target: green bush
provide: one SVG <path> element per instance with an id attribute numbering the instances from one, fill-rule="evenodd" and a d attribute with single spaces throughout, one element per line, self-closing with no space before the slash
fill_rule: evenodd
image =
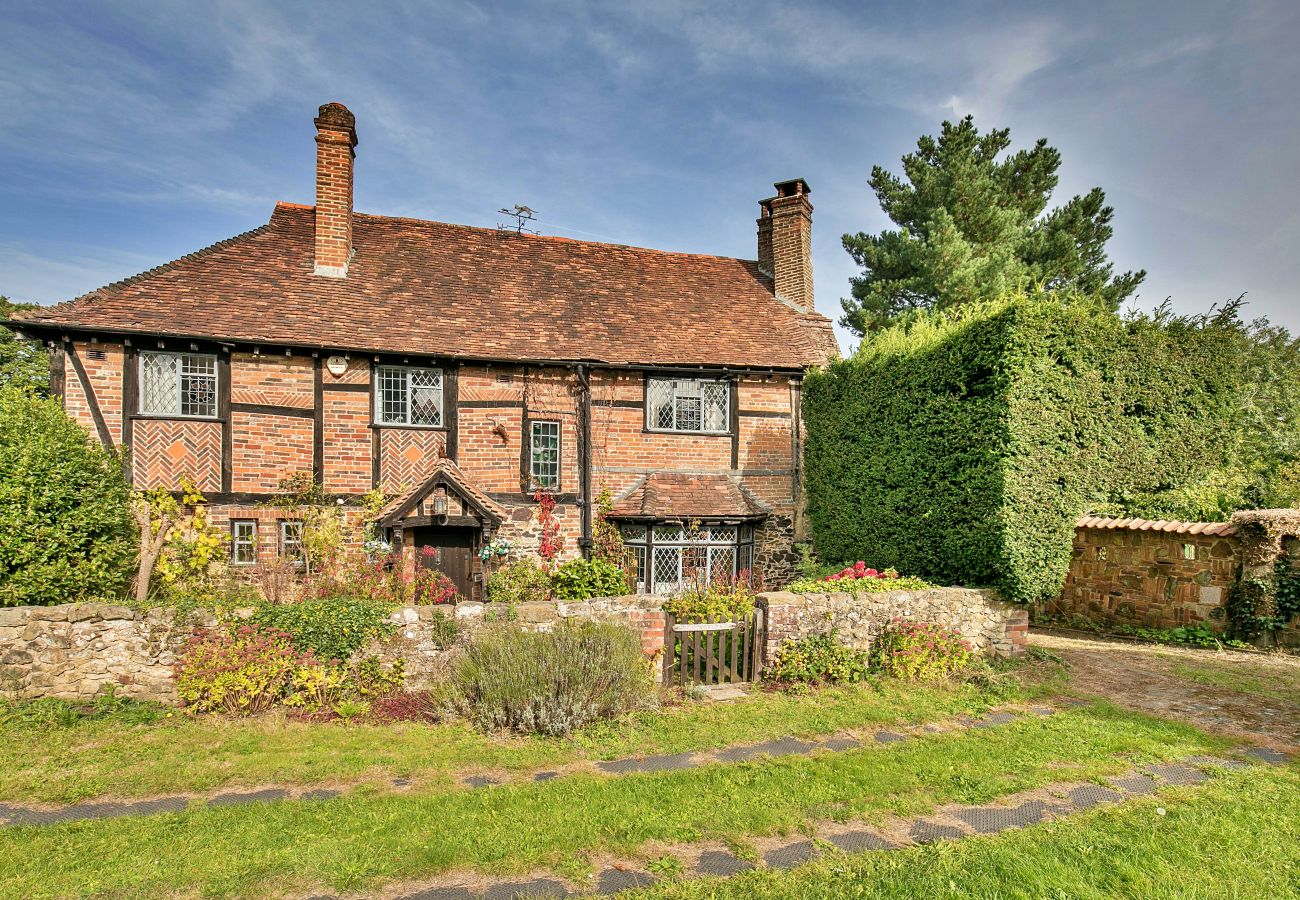
<path id="1" fill-rule="evenodd" d="M 1164 315 L 1123 320 L 1084 303 L 1024 296 L 915 317 L 872 335 L 853 357 L 807 376 L 803 411 L 807 429 L 805 456 L 809 517 L 818 551 L 827 558 L 866 559 L 942 584 L 996 584 L 1008 599 L 1028 602 L 1057 595 L 1068 568 L 1075 521 L 1084 511 L 1159 511 L 1175 489 L 1208 477 L 1228 464 L 1239 391 L 1241 329 L 1233 311 L 1209 320 L 1176 320 Z"/>
<path id="2" fill-rule="evenodd" d="M 795 640 L 787 640 L 782 643 L 763 676 L 770 681 L 788 685 L 801 684 L 805 685 L 850 683 L 859 681 L 867 674 L 866 654 L 840 644 L 833 632 Z"/>
<path id="3" fill-rule="evenodd" d="M 511 562 L 500 568 L 489 577 L 487 588 L 487 598 L 489 602 L 515 604 L 548 600 L 551 590 L 551 577 L 542 569 L 536 557 L 527 556 Z"/>
<path id="4" fill-rule="evenodd" d="M 975 660 L 974 650 L 958 633 L 933 623 L 913 622 L 895 618 L 882 632 L 871 647 L 870 663 L 873 670 L 888 676 L 912 680 L 929 681 L 941 680 L 968 668 Z"/>
<path id="5" fill-rule="evenodd" d="M 498 625 L 477 633 L 451 668 L 451 685 L 455 702 L 465 716 L 478 727 L 489 732 L 504 730 L 562 736 L 597 720 L 613 718 L 645 704 L 652 695 L 649 666 L 641 648 L 639 634 L 626 627 L 608 623 L 565 623 L 548 632 L 528 631 L 512 625 Z"/>
<path id="6" fill-rule="evenodd" d="M 289 635 L 276 629 L 245 625 L 231 633 L 216 631 L 197 635 L 189 641 L 174 669 L 177 694 L 186 705 L 199 712 L 224 712 L 232 714 L 253 714 L 267 710 L 289 698 L 296 690 L 303 690 L 303 669 L 310 669 L 324 674 L 324 670 L 310 653 L 304 654 L 296 650 Z"/>
<path id="7" fill-rule="evenodd" d="M 620 596 L 629 592 L 627 573 L 615 563 L 604 559 L 576 559 L 565 563 L 558 568 L 552 579 L 554 595 L 559 601 L 577 601 L 600 597 Z"/>
<path id="8" fill-rule="evenodd" d="M 388 603 L 375 600 L 344 596 L 340 597 L 308 598 L 296 603 L 279 604 L 265 603 L 256 610 L 251 621 L 258 625 L 279 630 L 288 634 L 298 649 L 312 651 L 319 660 L 346 661 L 373 639 L 382 639 L 391 635 L 397 628 L 389 619 L 394 607 Z"/>
<path id="9" fill-rule="evenodd" d="M 130 490 L 124 478 L 120 460 L 89 439 L 85 431 L 65 414 L 57 401 L 38 398 L 16 388 L 0 389 L 0 606 L 41 605 L 93 600 L 118 600 L 127 589 L 133 573 L 137 551 L 136 533 L 130 510 Z"/>
<path id="10" fill-rule="evenodd" d="M 663 607 L 678 623 L 696 623 L 733 621 L 752 610 L 755 604 L 755 596 L 750 586 L 742 580 L 718 579 L 711 583 L 695 585 L 664 601 Z"/>

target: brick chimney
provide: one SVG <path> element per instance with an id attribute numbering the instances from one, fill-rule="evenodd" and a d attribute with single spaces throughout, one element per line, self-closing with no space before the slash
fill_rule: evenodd
<path id="1" fill-rule="evenodd" d="M 777 298 L 804 312 L 812 312 L 814 305 L 811 242 L 812 205 L 808 199 L 811 190 L 802 178 L 774 184 L 776 196 L 760 202 L 761 213 L 758 221 L 758 261 L 760 269 L 774 278 Z"/>
<path id="2" fill-rule="evenodd" d="M 328 277 L 345 278 L 347 273 L 352 247 L 353 168 L 357 141 L 354 116 L 344 105 L 335 102 L 322 105 L 314 121 L 317 131 L 315 231 L 315 274 Z"/>

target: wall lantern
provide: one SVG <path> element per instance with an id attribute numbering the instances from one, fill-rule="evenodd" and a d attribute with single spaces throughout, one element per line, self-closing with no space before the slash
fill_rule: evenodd
<path id="1" fill-rule="evenodd" d="M 439 494 L 434 496 L 432 504 L 433 516 L 442 517 L 448 515 L 448 497 L 444 494 Z"/>

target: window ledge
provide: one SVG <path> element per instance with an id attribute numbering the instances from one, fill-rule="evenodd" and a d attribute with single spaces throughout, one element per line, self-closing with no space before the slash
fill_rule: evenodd
<path id="1" fill-rule="evenodd" d="M 377 429 L 409 430 L 426 431 L 447 431 L 448 427 L 444 425 L 421 425 L 394 423 L 372 422 L 371 427 Z"/>
<path id="2" fill-rule="evenodd" d="M 212 422 L 217 423 L 222 422 L 225 420 L 218 416 L 191 416 L 171 414 L 160 414 L 139 413 L 128 416 L 132 420 L 177 421 L 200 422 Z"/>
<path id="3" fill-rule="evenodd" d="M 728 437 L 732 436 L 733 432 L 729 430 L 723 431 L 715 431 L 711 430 L 707 431 L 685 430 L 649 428 L 642 428 L 643 433 L 677 435 L 701 437 Z"/>

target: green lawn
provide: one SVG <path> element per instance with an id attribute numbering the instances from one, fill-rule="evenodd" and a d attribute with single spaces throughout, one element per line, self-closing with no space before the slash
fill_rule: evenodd
<path id="1" fill-rule="evenodd" d="M 36 728 L 14 722 L 0 725 L 0 802 L 69 802 L 106 796 L 128 798 L 246 786 L 369 782 L 381 784 L 401 775 L 428 787 L 454 784 L 453 774 L 487 769 L 522 770 L 561 766 L 585 759 L 610 759 L 632 755 L 703 750 L 787 735 L 829 734 L 840 730 L 933 721 L 963 713 L 979 713 L 1001 702 L 1031 699 L 1060 684 L 1045 666 L 1033 676 L 1001 677 L 995 687 L 952 686 L 916 687 L 885 680 L 798 696 L 763 692 L 740 704 L 690 703 L 638 714 L 626 720 L 587 729 L 568 739 L 486 737 L 461 724 L 340 725 L 296 722 L 277 715 L 250 720 L 194 719 L 179 713 L 154 725 L 131 725 L 110 719 L 84 721 L 73 726 Z"/>
<path id="2" fill-rule="evenodd" d="M 584 855 L 597 852 L 635 853 L 655 843 L 716 839 L 743 841 L 752 836 L 791 832 L 819 819 L 868 819 L 924 813 L 945 802 L 977 803 L 1062 780 L 1084 780 L 1126 770 L 1136 763 L 1224 751 L 1228 744 L 1191 728 L 1099 706 L 1072 709 L 1047 718 L 1028 716 L 1008 725 L 925 736 L 890 746 L 875 745 L 848 752 L 617 778 L 589 775 L 475 791 L 418 790 L 401 795 L 362 790 L 333 801 L 276 803 L 256 808 L 200 808 L 177 814 L 52 826 L 0 828 L 0 891 L 4 896 L 57 897 L 89 894 L 114 897 L 189 894 L 253 897 L 326 885 L 335 890 L 373 888 L 391 879 L 416 879 L 456 868 L 511 874 L 546 865 L 580 872 Z"/>
<path id="3" fill-rule="evenodd" d="M 727 881 L 681 882 L 627 895 L 646 900 L 709 898 L 713 900 L 804 900 L 808 898 L 920 898 L 952 897 L 1105 899 L 1114 898 L 1300 898 L 1300 767 L 1278 769 L 1258 767 L 1246 772 L 1228 773 L 1205 785 L 1162 792 L 1159 798 L 1147 798 L 992 837 L 970 838 L 960 842 L 849 856 L 834 854 L 790 872 L 756 871 Z"/>
<path id="4" fill-rule="evenodd" d="M 1204 685 L 1273 700 L 1280 700 L 1300 705 L 1300 666 L 1266 666 L 1267 657 L 1261 659 L 1253 656 L 1235 655 L 1221 663 L 1193 657 L 1177 657 L 1172 654 L 1161 654 L 1173 659 L 1172 675 Z"/>

